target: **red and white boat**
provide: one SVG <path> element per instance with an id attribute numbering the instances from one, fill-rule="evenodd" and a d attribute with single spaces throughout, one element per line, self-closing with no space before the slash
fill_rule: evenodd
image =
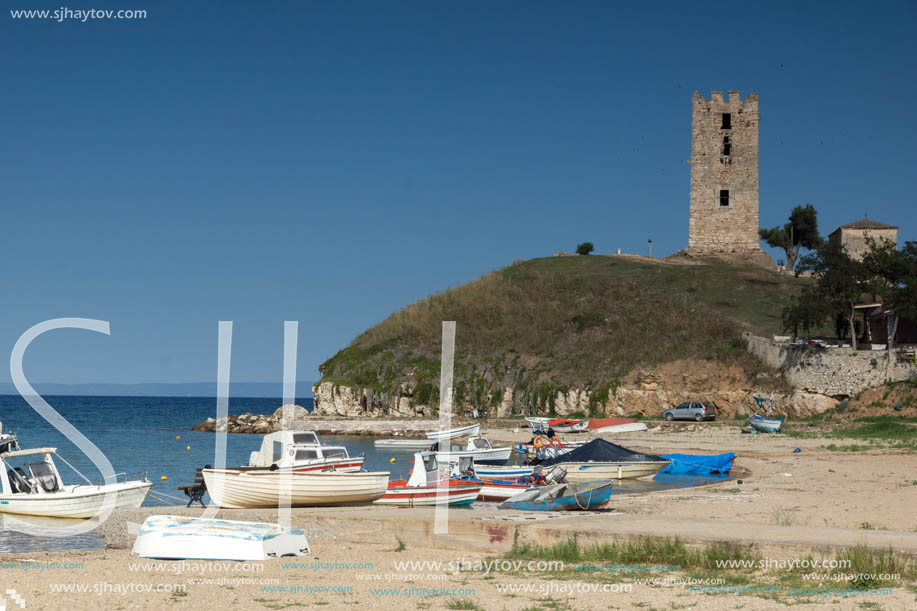
<path id="1" fill-rule="evenodd" d="M 451 477 L 448 465 L 442 468 L 438 464 L 435 452 L 426 451 L 414 453 L 414 466 L 408 480 L 389 481 L 388 488 L 382 498 L 375 500 L 373 504 L 413 507 L 417 506 L 448 505 L 464 505 L 473 503 L 478 497 L 484 484 L 481 480 Z"/>
<path id="2" fill-rule="evenodd" d="M 359 472 L 363 466 L 364 456 L 350 457 L 346 447 L 323 444 L 313 431 L 303 430 L 301 431 L 279 431 L 264 436 L 260 450 L 251 453 L 248 467 L 276 467 L 282 470 L 291 470 L 295 472 L 319 472 L 324 471 Z"/>
<path id="3" fill-rule="evenodd" d="M 548 421 L 548 426 L 556 432 L 579 432 L 589 430 L 589 420 L 554 419 Z"/>

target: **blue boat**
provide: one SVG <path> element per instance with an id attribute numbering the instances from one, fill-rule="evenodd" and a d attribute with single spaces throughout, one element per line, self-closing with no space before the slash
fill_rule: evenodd
<path id="1" fill-rule="evenodd" d="M 779 433 L 783 425 L 784 421 L 783 419 L 768 418 L 756 415 L 749 416 L 749 422 L 751 426 L 757 430 L 769 433 Z"/>
<path id="2" fill-rule="evenodd" d="M 609 502 L 612 489 L 612 480 L 596 480 L 576 483 L 565 483 L 541 487 L 525 491 L 505 501 L 499 505 L 499 509 L 510 509 L 526 511 L 564 511 L 589 510 L 601 508 Z"/>

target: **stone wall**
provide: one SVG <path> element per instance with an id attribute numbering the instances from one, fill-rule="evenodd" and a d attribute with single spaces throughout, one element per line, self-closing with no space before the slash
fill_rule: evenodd
<path id="1" fill-rule="evenodd" d="M 851 397 L 868 388 L 878 386 L 888 381 L 900 381 L 917 377 L 917 368 L 908 363 L 899 363 L 895 357 L 884 350 L 876 351 L 854 350 L 848 347 L 834 348 L 780 343 L 746 333 L 749 350 L 767 364 L 779 370 L 793 386 L 804 391 L 836 397 Z"/>
<path id="2" fill-rule="evenodd" d="M 761 252 L 759 234 L 758 94 L 753 93 L 741 100 L 739 91 L 732 90 L 724 101 L 722 91 L 712 91 L 710 101 L 695 91 L 693 98 L 692 125 L 692 146 L 690 180 L 689 255 Z M 720 190 L 729 191 L 729 205 L 721 205 Z M 729 113 L 731 120 L 730 128 L 723 128 L 723 113 Z M 726 138 L 730 147 L 727 155 L 724 148 Z"/>

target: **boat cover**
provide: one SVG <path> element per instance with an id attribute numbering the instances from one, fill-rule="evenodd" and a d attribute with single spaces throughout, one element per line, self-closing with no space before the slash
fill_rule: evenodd
<path id="1" fill-rule="evenodd" d="M 676 454 L 663 455 L 662 459 L 671 460 L 670 464 L 659 473 L 678 475 L 710 475 L 726 473 L 730 471 L 735 457 L 734 453 L 723 454 L 710 456 L 698 455 Z"/>
<path id="2" fill-rule="evenodd" d="M 663 457 L 636 452 L 602 439 L 595 439 L 573 450 L 552 458 L 547 459 L 539 463 L 542 467 L 557 464 L 571 462 L 648 462 L 663 461 Z"/>

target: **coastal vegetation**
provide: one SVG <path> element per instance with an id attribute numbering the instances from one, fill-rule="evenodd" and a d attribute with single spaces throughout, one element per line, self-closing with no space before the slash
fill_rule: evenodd
<path id="1" fill-rule="evenodd" d="M 736 367 L 757 386 L 779 384 L 779 375 L 757 376 L 771 371 L 747 351 L 742 331 L 765 335 L 781 332 L 780 313 L 809 280 L 775 274 L 762 268 L 711 260 L 702 265 L 663 261 L 647 262 L 619 256 L 564 256 L 520 261 L 461 286 L 437 293 L 396 312 L 367 331 L 321 365 L 322 381 L 337 386 L 354 386 L 389 395 L 406 394 L 417 405 L 437 405 L 439 392 L 441 325 L 443 320 L 456 320 L 455 401 L 487 411 L 501 401 L 505 389 L 512 389 L 515 404 L 551 412 L 556 394 L 576 389 L 589 391 L 589 412 L 593 412 L 612 395 L 624 376 L 639 367 L 680 360 L 708 361 Z"/>

